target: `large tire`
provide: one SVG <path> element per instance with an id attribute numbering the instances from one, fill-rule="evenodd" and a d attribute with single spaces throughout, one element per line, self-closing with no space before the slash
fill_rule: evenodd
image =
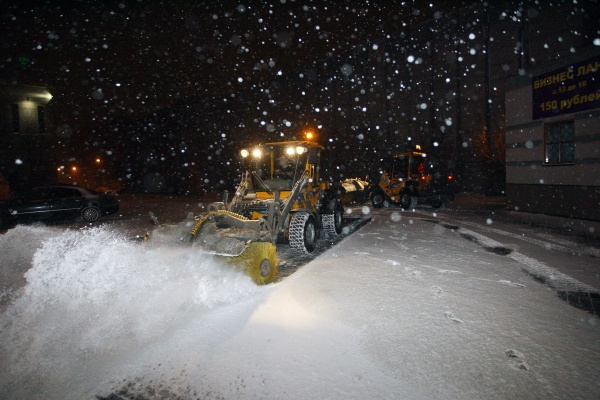
<path id="1" fill-rule="evenodd" d="M 101 212 L 99 208 L 94 206 L 87 206 L 81 210 L 81 216 L 85 222 L 92 223 L 98 221 L 101 215 Z"/>
<path id="2" fill-rule="evenodd" d="M 341 234 L 343 226 L 343 208 L 339 203 L 335 208 L 333 214 L 326 214 L 322 215 L 322 221 L 323 229 L 325 233 L 328 238 L 335 238 Z"/>
<path id="3" fill-rule="evenodd" d="M 373 192 L 371 196 L 371 202 L 374 208 L 380 208 L 384 206 L 386 200 L 385 198 L 385 194 L 380 190 Z"/>
<path id="4" fill-rule="evenodd" d="M 405 210 L 410 209 L 412 205 L 412 198 L 410 193 L 406 191 L 400 194 L 400 206 Z"/>
<path id="5" fill-rule="evenodd" d="M 415 209 L 418 203 L 419 197 L 411 197 L 411 202 L 410 209 Z"/>
<path id="6" fill-rule="evenodd" d="M 301 254 L 309 254 L 315 249 L 317 234 L 317 229 L 315 220 L 309 213 L 303 212 L 298 212 L 292 216 L 289 229 L 289 240 L 291 249 L 295 252 Z"/>

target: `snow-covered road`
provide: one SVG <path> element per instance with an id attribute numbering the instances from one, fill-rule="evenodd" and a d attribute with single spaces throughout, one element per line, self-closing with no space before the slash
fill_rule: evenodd
<path id="1" fill-rule="evenodd" d="M 563 253 L 570 259 L 597 260 L 594 249 L 531 227 L 506 235 L 508 227 L 428 209 L 406 212 L 396 209 L 367 210 L 372 221 L 280 282 L 264 287 L 255 287 L 247 278 L 193 249 L 170 246 L 149 248 L 131 242 L 105 225 L 98 229 L 66 231 L 57 227 L 19 227 L 0 236 L 3 254 L 11 254 L 1 262 L 2 279 L 14 275 L 9 268 L 28 269 L 23 289 L 15 289 L 0 313 L 0 397 L 9 399 L 120 398 L 283 399 L 331 398 L 468 399 L 587 399 L 600 397 L 600 326 L 598 317 L 561 299 L 561 289 L 596 292 L 592 279 L 577 279 L 551 262 Z M 572 249 L 548 248 L 541 241 Z"/>

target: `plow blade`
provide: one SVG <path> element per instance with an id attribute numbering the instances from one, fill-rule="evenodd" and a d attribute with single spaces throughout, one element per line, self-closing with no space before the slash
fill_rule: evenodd
<path id="1" fill-rule="evenodd" d="M 257 240 L 258 221 L 245 220 L 232 213 L 223 213 L 215 215 L 207 215 L 198 220 L 191 232 L 190 239 L 204 250 L 216 256 L 230 265 L 244 272 L 253 279 L 256 284 L 261 285 L 274 282 L 278 274 L 278 260 L 276 247 L 272 242 Z"/>
<path id="2" fill-rule="evenodd" d="M 231 237 L 220 234 L 217 229 L 215 232 L 209 233 L 204 232 L 194 239 L 195 244 L 209 253 L 214 255 L 219 259 L 224 261 L 229 265 L 235 267 L 250 276 L 256 284 L 261 285 L 271 283 L 276 279 L 278 272 L 278 260 L 276 246 L 269 242 L 258 242 L 244 239 L 242 234 L 240 237 Z"/>
<path id="3" fill-rule="evenodd" d="M 161 243 L 189 243 L 200 248 L 230 266 L 242 271 L 252 278 L 256 284 L 262 285 L 274 282 L 278 274 L 278 259 L 276 246 L 265 238 L 257 234 L 257 229 L 261 227 L 257 221 L 247 220 L 233 213 L 219 211 L 219 212 L 206 214 L 195 220 L 193 215 L 189 215 L 187 220 L 176 225 L 159 225 L 156 221 L 157 229 L 133 240 L 150 241 Z"/>
<path id="4" fill-rule="evenodd" d="M 241 270 L 251 277 L 256 284 L 262 285 L 274 282 L 278 274 L 278 260 L 276 246 L 269 242 L 250 242 L 242 253 L 237 256 L 216 256 L 220 259 L 224 260 L 227 264 L 232 266 Z"/>

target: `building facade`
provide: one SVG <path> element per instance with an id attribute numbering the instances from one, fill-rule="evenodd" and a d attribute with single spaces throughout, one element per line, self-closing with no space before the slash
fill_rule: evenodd
<path id="1" fill-rule="evenodd" d="M 600 220 L 600 50 L 596 47 L 579 52 L 570 59 L 552 63 L 507 80 L 506 95 L 506 170 L 507 204 L 509 209 L 592 220 Z"/>
<path id="2" fill-rule="evenodd" d="M 55 138 L 52 134 L 52 120 L 49 106 L 52 96 L 47 88 L 36 86 L 12 85 L 1 85 L 0 91 L 0 173 L 8 183 L 12 192 L 23 190 L 28 187 L 56 181 Z"/>

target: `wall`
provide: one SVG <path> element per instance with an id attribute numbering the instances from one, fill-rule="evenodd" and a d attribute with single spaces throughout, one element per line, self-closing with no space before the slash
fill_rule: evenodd
<path id="1" fill-rule="evenodd" d="M 50 102 L 52 97 L 47 88 L 36 86 L 12 85 L 1 85 L 0 91 L 0 172 L 9 183 L 11 191 L 21 191 L 28 187 L 56 181 L 56 170 L 55 151 L 56 139 L 52 132 L 52 116 Z M 14 122 L 13 109 L 14 105 L 18 105 L 18 125 Z M 39 107 L 43 107 L 42 114 L 39 114 Z"/>
<path id="2" fill-rule="evenodd" d="M 548 64 L 507 80 L 506 103 L 506 170 L 507 204 L 510 209 L 593 220 L 600 220 L 600 49 L 590 48 L 579 52 L 569 59 Z M 550 164 L 545 162 L 545 131 L 550 124 L 573 120 L 574 134 L 574 161 L 562 164 Z M 592 101 L 577 102 L 579 107 L 570 106 L 575 98 L 581 99 L 583 95 Z M 540 77 L 549 76 L 548 87 L 540 88 Z M 534 95 L 541 90 L 541 94 Z"/>

